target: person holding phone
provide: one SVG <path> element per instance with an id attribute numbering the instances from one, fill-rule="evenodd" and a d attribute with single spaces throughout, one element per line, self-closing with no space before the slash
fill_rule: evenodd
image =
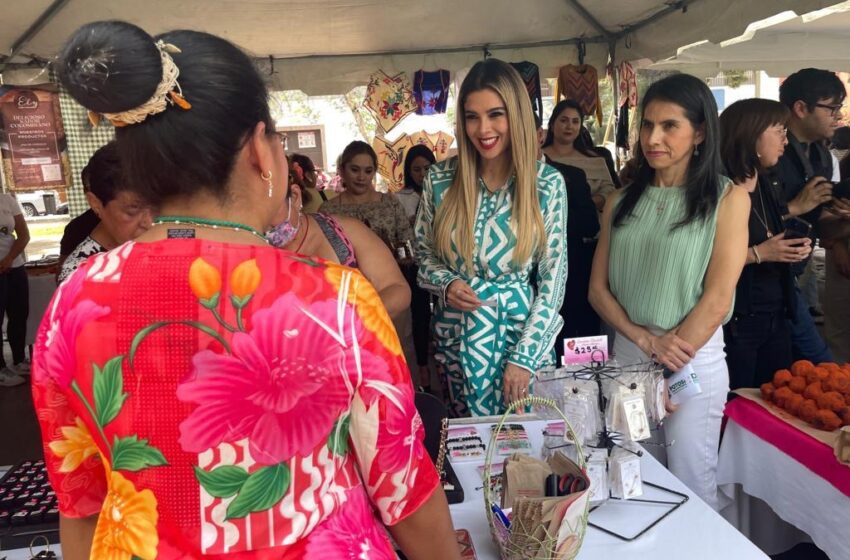
<path id="1" fill-rule="evenodd" d="M 779 200 L 785 216 L 801 218 L 813 226 L 810 238 L 813 245 L 820 233 L 821 222 L 850 218 L 850 202 L 832 197 L 834 170 L 833 159 L 825 144 L 834 134 L 840 123 L 841 109 L 846 96 L 845 86 L 835 73 L 823 69 L 807 68 L 792 74 L 780 85 L 780 100 L 790 111 L 788 123 L 788 145 L 776 167 L 776 177 L 782 186 Z M 795 308 L 790 324 L 793 358 L 810 360 L 815 363 L 834 361 L 834 356 L 820 334 L 809 311 L 809 303 L 801 290 L 799 278 L 804 272 L 809 262 L 808 258 L 790 265 L 794 276 Z"/>
<path id="2" fill-rule="evenodd" d="M 429 286 L 441 296 L 435 311 L 436 360 L 442 365 L 449 381 L 453 414 L 475 416 L 501 414 L 508 404 L 529 395 L 532 374 L 543 366 L 554 363 L 553 345 L 563 322 L 559 314 L 567 277 L 566 227 L 567 223 L 567 193 L 563 178 L 557 170 L 537 160 L 538 142 L 530 100 L 522 78 L 508 63 L 490 58 L 474 65 L 460 87 L 457 110 L 458 156 L 432 166 L 424 184 L 415 230 L 419 285 Z"/>
<path id="3" fill-rule="evenodd" d="M 749 241 L 746 262 L 737 285 L 732 319 L 723 327 L 731 389 L 757 387 L 771 379 L 776 370 L 789 367 L 792 362 L 790 332 L 786 319 L 793 317 L 795 299 L 790 264 L 805 260 L 811 252 L 811 242 L 808 237 L 809 225 L 799 218 L 790 218 L 783 226 L 782 209 L 777 200 L 779 184 L 771 177 L 770 171 L 782 155 L 788 142 L 786 132 L 789 110 L 779 102 L 762 99 L 748 99 L 733 103 L 720 116 L 721 140 L 721 156 L 728 175 L 735 184 L 750 192 Z"/>
<path id="4" fill-rule="evenodd" d="M 702 391 L 677 408 L 668 406 L 672 414 L 664 423 L 669 469 L 711 507 L 718 508 L 716 471 L 721 422 L 729 385 L 721 325 L 730 318 L 736 285 L 746 258 L 750 206 L 749 195 L 721 174 L 717 107 L 710 90 L 702 80 L 682 73 L 655 82 L 645 93 L 641 109 L 640 143 L 636 151 L 637 171 L 633 184 L 609 196 L 603 214 L 600 238 L 594 258 L 589 291 L 590 302 L 604 321 L 617 331 L 613 349 L 619 363 L 628 364 L 652 359 L 675 373 L 687 366 L 698 376 Z"/>

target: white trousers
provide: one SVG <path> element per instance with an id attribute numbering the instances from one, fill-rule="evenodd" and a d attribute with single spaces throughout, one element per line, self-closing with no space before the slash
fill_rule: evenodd
<path id="1" fill-rule="evenodd" d="M 724 349 L 723 331 L 720 327 L 698 352 L 691 363 L 698 377 L 702 392 L 681 405 L 678 410 L 664 421 L 665 443 L 670 446 L 666 449 L 669 470 L 713 509 L 718 510 L 723 506 L 719 500 L 716 477 L 721 424 L 729 387 L 729 378 Z M 626 365 L 650 359 L 637 346 L 624 336 L 618 335 L 615 340 L 614 351 L 617 361 L 621 364 Z"/>

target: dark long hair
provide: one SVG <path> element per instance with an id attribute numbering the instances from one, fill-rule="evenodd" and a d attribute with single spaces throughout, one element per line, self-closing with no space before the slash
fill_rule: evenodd
<path id="1" fill-rule="evenodd" d="M 689 162 L 685 186 L 687 215 L 673 227 L 679 227 L 698 219 L 705 219 L 712 215 L 719 202 L 722 167 L 719 146 L 719 125 L 716 102 L 708 86 L 701 79 L 685 74 L 677 74 L 665 78 L 651 85 L 644 96 L 641 107 L 641 116 L 652 101 L 664 101 L 676 104 L 682 108 L 686 117 L 694 128 L 703 127 L 704 140 L 699 146 L 699 155 L 694 154 Z M 642 146 L 638 144 L 635 153 L 637 172 L 634 182 L 626 188 L 614 215 L 613 225 L 618 228 L 632 212 L 654 176 L 654 170 L 649 164 L 642 150 Z"/>
<path id="2" fill-rule="evenodd" d="M 759 137 L 770 127 L 776 125 L 786 126 L 790 113 L 789 109 L 779 101 L 754 98 L 737 101 L 724 110 L 719 119 L 721 134 L 721 157 L 728 175 L 733 181 L 740 183 L 758 174 L 766 171 L 760 163 L 756 147 Z"/>
<path id="3" fill-rule="evenodd" d="M 562 112 L 567 109 L 573 109 L 578 113 L 581 123 L 579 133 L 573 143 L 574 148 L 579 152 L 588 157 L 601 157 L 594 149 L 595 145 L 589 132 L 583 123 L 585 115 L 579 103 L 571 99 L 565 99 L 556 104 L 548 122 L 547 134 L 543 144 L 543 148 L 547 147 L 553 144 L 554 140 L 554 125 Z"/>
<path id="4" fill-rule="evenodd" d="M 418 157 L 426 158 L 432 165 L 437 161 L 432 150 L 423 144 L 418 144 L 409 149 L 405 155 L 404 168 L 404 187 L 411 188 L 416 192 L 422 194 L 422 186 L 415 183 L 412 178 L 411 173 L 411 167 L 414 160 Z"/>
<path id="5" fill-rule="evenodd" d="M 179 71 L 179 84 L 192 109 L 184 110 L 171 106 L 159 114 L 148 116 L 143 122 L 116 129 L 116 140 L 122 166 L 126 175 L 132 179 L 129 186 L 138 190 L 145 199 L 157 204 L 170 197 L 191 196 L 204 189 L 222 199 L 229 197 L 228 183 L 238 153 L 258 122 L 263 122 L 271 135 L 275 130 L 269 109 L 265 84 L 250 58 L 232 43 L 210 34 L 185 30 L 172 31 L 153 37 L 135 25 L 120 21 L 101 21 L 81 26 L 65 44 L 59 58 L 58 69 L 61 82 L 81 105 L 96 113 L 117 113 L 140 106 L 152 96 L 163 76 L 162 58 L 154 42 L 160 39 L 179 48 L 181 52 L 171 55 Z"/>

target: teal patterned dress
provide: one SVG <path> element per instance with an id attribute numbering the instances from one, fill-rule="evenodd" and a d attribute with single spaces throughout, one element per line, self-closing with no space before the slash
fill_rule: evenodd
<path id="1" fill-rule="evenodd" d="M 419 265 L 418 282 L 424 287 L 440 295 L 434 319 L 436 358 L 445 368 L 455 414 L 477 416 L 499 414 L 505 411 L 502 394 L 502 378 L 505 364 L 512 363 L 533 372 L 554 362 L 553 346 L 563 322 L 559 312 L 564 295 L 567 276 L 567 196 L 565 183 L 560 173 L 546 164 L 538 163 L 537 190 L 547 235 L 545 250 L 517 268 L 512 261 L 516 240 L 510 225 L 515 188 L 513 179 L 502 189 L 492 193 L 479 180 L 475 228 L 474 264 L 471 277 L 466 271 L 459 256 L 449 263 L 435 255 L 433 232 L 434 216 L 453 180 L 457 165 L 456 157 L 432 166 L 423 186 L 423 194 L 415 226 L 416 250 Z M 462 312 L 446 306 L 445 289 L 455 279 L 465 280 L 482 300 L 492 302 L 471 312 Z"/>

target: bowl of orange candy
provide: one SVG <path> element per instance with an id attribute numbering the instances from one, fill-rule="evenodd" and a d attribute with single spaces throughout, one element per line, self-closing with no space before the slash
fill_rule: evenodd
<path id="1" fill-rule="evenodd" d="M 834 363 L 823 363 L 816 365 L 809 361 L 803 360 L 794 363 L 790 369 L 781 369 L 774 374 L 773 381 L 760 386 L 762 398 L 819 429 L 831 431 L 850 424 L 850 364 L 839 365 Z"/>

